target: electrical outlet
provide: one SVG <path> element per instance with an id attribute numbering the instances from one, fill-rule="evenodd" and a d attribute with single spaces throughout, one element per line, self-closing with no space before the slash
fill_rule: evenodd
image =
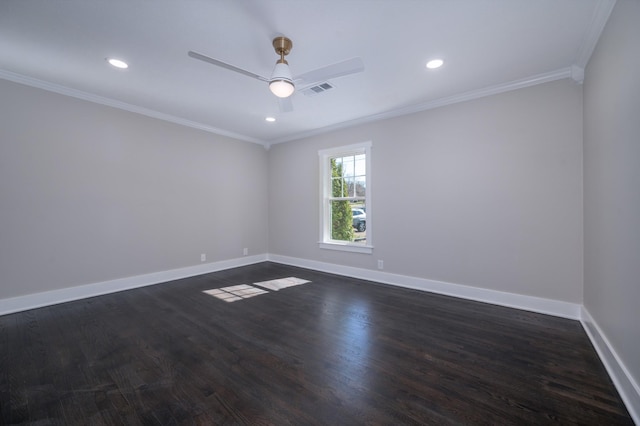
<path id="1" fill-rule="evenodd" d="M 201 262 L 205 262 L 206 260 L 206 254 L 204 253 L 202 253 L 200 258 Z"/>
<path id="2" fill-rule="evenodd" d="M 378 259 L 377 264 L 378 269 L 382 270 L 384 267 L 384 265 L 383 260 L 379 260 Z"/>
<path id="3" fill-rule="evenodd" d="M 246 256 L 248 255 L 248 248 L 244 248 L 243 251 L 243 255 Z"/>

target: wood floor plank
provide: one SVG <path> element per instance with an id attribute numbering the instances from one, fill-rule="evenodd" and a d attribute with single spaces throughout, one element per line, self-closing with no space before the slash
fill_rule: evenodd
<path id="1" fill-rule="evenodd" d="M 579 322 L 266 262 L 157 285 L 0 317 L 0 424 L 118 424 L 139 425 L 196 424 L 292 425 L 407 424 L 435 425 L 484 424 L 560 424 L 629 425 L 633 423 Z M 206 290 L 296 276 L 312 282 L 229 303 L 202 292 Z"/>

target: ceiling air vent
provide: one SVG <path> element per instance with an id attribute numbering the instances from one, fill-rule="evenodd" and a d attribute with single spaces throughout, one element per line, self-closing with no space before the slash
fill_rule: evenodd
<path id="1" fill-rule="evenodd" d="M 334 86 L 327 82 L 323 82 L 323 83 L 318 84 L 305 89 L 302 91 L 305 95 L 310 96 L 315 96 L 319 94 L 323 93 L 334 88 Z"/>

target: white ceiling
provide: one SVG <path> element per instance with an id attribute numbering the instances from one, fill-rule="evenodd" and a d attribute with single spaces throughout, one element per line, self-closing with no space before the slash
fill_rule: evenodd
<path id="1" fill-rule="evenodd" d="M 234 137 L 267 145 L 355 123 L 417 111 L 461 100 L 551 80 L 572 77 L 578 82 L 615 0 L 109 0 L 1 0 L 0 5 L 0 77 Z M 353 57 L 363 58 L 365 72 L 329 80 L 336 88 L 311 98 L 297 91 L 293 96 L 294 112 L 282 113 L 266 83 L 187 57 L 187 51 L 193 50 L 268 77 L 277 58 L 270 41 L 280 34 L 293 40 L 293 49 L 287 59 L 295 75 Z M 105 57 L 120 57 L 131 65 L 128 70 L 117 70 L 106 64 Z M 427 70 L 424 63 L 435 57 L 443 58 L 446 64 L 438 70 Z M 265 116 L 276 116 L 276 123 L 266 123 Z"/>

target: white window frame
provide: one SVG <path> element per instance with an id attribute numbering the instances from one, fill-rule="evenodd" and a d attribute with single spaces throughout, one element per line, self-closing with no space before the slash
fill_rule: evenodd
<path id="1" fill-rule="evenodd" d="M 373 238 L 371 184 L 371 158 L 372 142 L 368 141 L 361 143 L 322 150 L 318 151 L 320 166 L 320 231 L 319 248 L 326 249 L 369 254 L 373 254 Z M 330 208 L 331 184 L 331 166 L 330 159 L 335 157 L 365 153 L 366 175 L 365 202 L 366 204 L 366 244 L 361 244 L 347 241 L 335 240 L 331 240 L 331 212 Z"/>

